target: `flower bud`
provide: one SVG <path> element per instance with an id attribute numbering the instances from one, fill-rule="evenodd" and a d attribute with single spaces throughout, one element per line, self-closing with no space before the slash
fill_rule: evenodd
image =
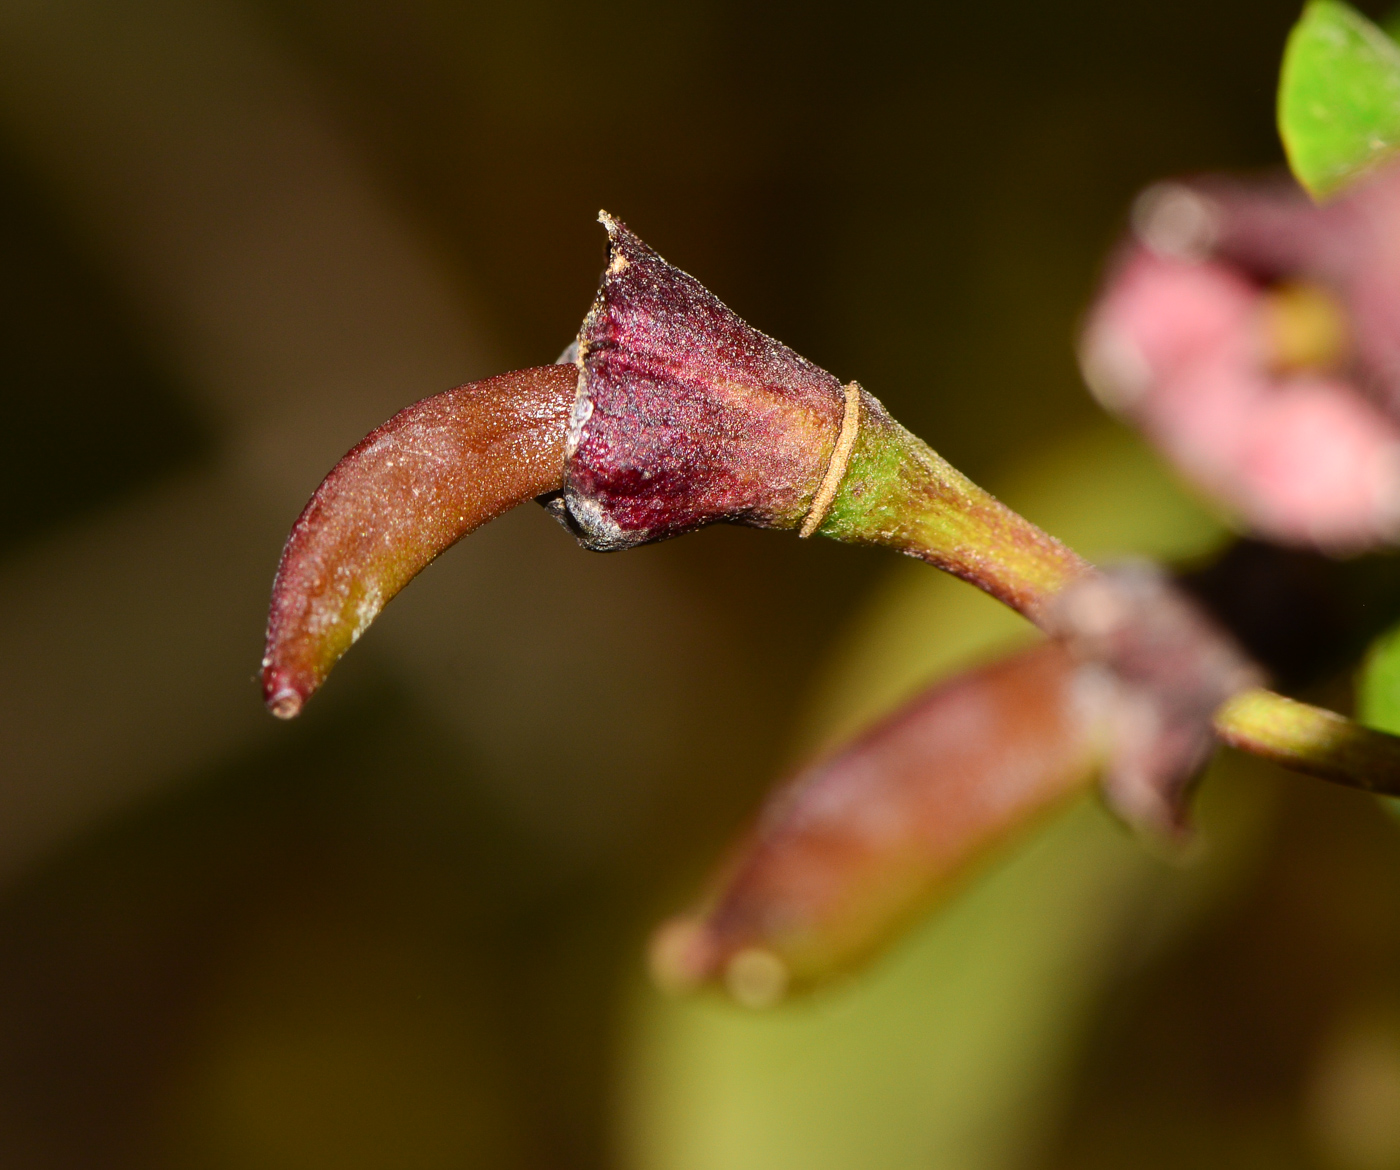
<path id="1" fill-rule="evenodd" d="M 423 401 L 378 428 L 339 463 L 314 495 L 289 537 L 274 587 L 262 677 L 268 707 L 282 717 L 292 717 L 388 600 L 441 551 L 480 524 L 526 499 L 538 496 L 592 550 L 623 549 L 724 521 L 893 547 L 961 575 L 1038 621 L 1046 599 L 1087 569 L 1085 561 L 979 489 L 893 420 L 857 383 L 846 384 L 744 322 L 694 279 L 665 261 L 606 213 L 611 256 L 597 298 L 571 350 L 573 363 L 503 375 Z"/>
<path id="2" fill-rule="evenodd" d="M 701 910 L 664 926 L 653 941 L 652 968 L 662 985 L 681 990 L 720 980 L 740 1002 L 761 1007 L 791 990 L 815 983 L 865 958 L 956 882 L 980 856 L 1086 787 L 1101 745 L 1099 692 L 1079 686 L 1077 664 L 1061 645 L 1050 642 L 938 685 L 834 755 L 803 770 L 769 798 L 755 826 L 713 886 Z"/>
<path id="3" fill-rule="evenodd" d="M 270 712 L 291 718 L 389 600 L 440 553 L 475 528 L 516 505 L 561 486 L 566 425 L 577 377 L 572 367 L 552 366 L 504 374 L 433 396 L 403 410 L 356 445 L 326 477 L 294 525 L 283 552 L 274 584 L 262 670 L 263 693 Z"/>

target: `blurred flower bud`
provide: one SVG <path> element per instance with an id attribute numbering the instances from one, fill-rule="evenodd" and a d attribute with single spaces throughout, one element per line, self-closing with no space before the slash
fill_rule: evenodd
<path id="1" fill-rule="evenodd" d="M 1076 661 L 1063 647 L 1053 641 L 938 685 L 828 759 L 806 768 L 769 798 L 754 829 L 718 878 L 701 910 L 663 926 L 652 943 L 652 969 L 662 985 L 683 991 L 717 979 L 742 1003 L 762 1007 L 865 958 L 964 874 L 971 864 L 1015 830 L 1037 819 L 1086 786 L 1100 747 L 1101 692 L 1080 686 Z"/>

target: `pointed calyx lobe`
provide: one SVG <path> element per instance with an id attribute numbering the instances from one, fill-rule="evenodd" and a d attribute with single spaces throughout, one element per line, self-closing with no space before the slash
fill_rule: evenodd
<path id="1" fill-rule="evenodd" d="M 612 550 L 679 535 L 720 520 L 768 528 L 795 528 L 807 517 L 836 448 L 847 398 L 839 381 L 787 347 L 749 326 L 692 277 L 669 264 L 606 212 L 601 217 L 609 233 L 610 261 L 597 298 L 578 336 L 579 387 L 569 434 L 565 504 L 582 542 L 591 549 Z"/>

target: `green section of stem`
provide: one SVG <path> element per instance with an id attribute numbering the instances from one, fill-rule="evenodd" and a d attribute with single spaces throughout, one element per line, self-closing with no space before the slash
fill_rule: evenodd
<path id="1" fill-rule="evenodd" d="M 972 583 L 1041 625 L 1051 598 L 1092 570 L 1090 563 L 978 487 L 888 415 L 876 400 L 863 393 L 859 434 L 838 491 L 817 531 L 836 540 L 891 548 L 926 561 Z M 1226 701 L 1213 716 L 1214 729 L 1225 743 L 1303 773 L 1376 793 L 1400 795 L 1400 737 L 1364 727 L 1344 717 L 1261 689 L 1250 689 Z"/>
<path id="2" fill-rule="evenodd" d="M 875 399 L 863 393 L 859 434 L 841 485 L 818 531 L 840 541 L 888 547 L 924 560 L 970 582 L 1040 624 L 1048 599 L 1092 568 L 1086 560 L 1001 503 L 956 470 L 917 437 L 891 419 Z"/>
<path id="3" fill-rule="evenodd" d="M 1337 714 L 1261 689 L 1250 689 L 1231 698 L 1214 715 L 1215 730 L 1226 743 L 1305 774 L 1376 793 L 1400 796 L 1400 738 L 1362 726 Z"/>

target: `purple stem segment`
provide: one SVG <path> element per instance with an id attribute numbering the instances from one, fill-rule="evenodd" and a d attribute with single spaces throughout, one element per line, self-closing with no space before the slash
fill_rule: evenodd
<path id="1" fill-rule="evenodd" d="M 326 477 L 297 520 L 285 545 L 274 584 L 262 670 L 263 697 L 270 712 L 285 719 L 296 715 L 333 666 L 392 597 L 439 554 L 480 525 L 533 498 L 563 487 L 566 430 L 576 394 L 577 371 L 572 365 L 542 367 L 507 373 L 455 388 L 404 409 L 357 444 Z"/>

